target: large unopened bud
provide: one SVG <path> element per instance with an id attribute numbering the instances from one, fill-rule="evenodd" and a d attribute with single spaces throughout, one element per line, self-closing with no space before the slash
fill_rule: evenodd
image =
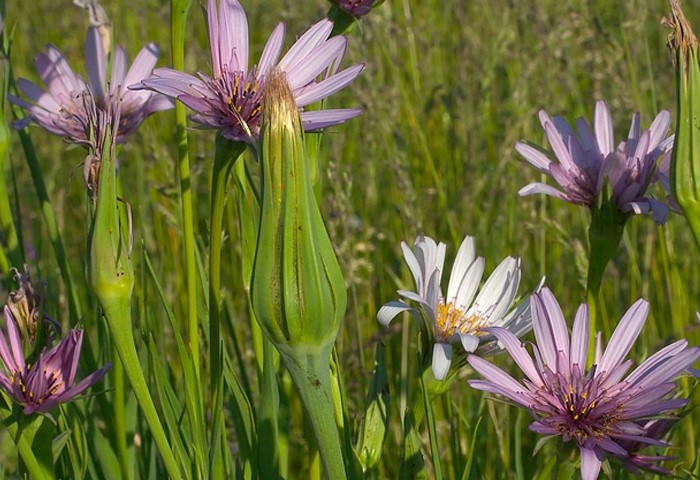
<path id="1" fill-rule="evenodd" d="M 262 168 L 262 212 L 251 286 L 255 313 L 264 331 L 279 349 L 293 348 L 300 346 L 329 351 L 335 340 L 346 305 L 346 293 L 344 281 L 309 179 L 301 121 L 292 94 L 283 72 L 276 70 L 268 75 L 264 95 L 260 152 Z"/>
<path id="2" fill-rule="evenodd" d="M 276 347 L 297 388 L 315 435 L 327 478 L 342 480 L 347 478 L 336 417 L 330 378 L 330 355 L 346 306 L 346 292 L 343 278 L 316 201 L 309 177 L 302 125 L 292 93 L 283 72 L 274 69 L 267 77 L 264 94 L 260 143 L 260 160 L 262 169 L 261 214 L 251 285 L 254 313 L 264 332 Z"/>
<path id="3" fill-rule="evenodd" d="M 677 92 L 677 111 L 675 139 L 671 162 L 670 179 L 672 194 L 689 222 L 697 243 L 700 249 L 700 81 L 700 65 L 698 61 L 698 41 L 682 11 L 678 0 L 670 0 L 672 14 L 666 23 L 674 30 L 669 38 L 669 46 L 675 55 Z"/>

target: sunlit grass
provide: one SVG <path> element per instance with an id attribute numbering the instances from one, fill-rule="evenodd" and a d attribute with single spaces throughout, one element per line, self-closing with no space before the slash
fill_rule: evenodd
<path id="1" fill-rule="evenodd" d="M 390 429 L 376 478 L 399 478 L 402 418 L 407 396 L 421 395 L 415 380 L 417 327 L 406 319 L 381 332 L 375 316 L 379 306 L 396 297 L 395 290 L 413 286 L 398 245 L 423 233 L 447 242 L 449 260 L 465 235 L 474 235 L 489 272 L 506 254 L 522 257 L 523 293 L 530 291 L 544 274 L 570 320 L 585 296 L 587 212 L 541 196 L 518 198 L 517 189 L 539 178 L 516 154 L 513 145 L 522 138 L 544 143 L 537 115 L 539 107 L 572 120 L 581 115 L 591 118 L 595 99 L 607 99 L 620 136 L 638 110 L 646 127 L 660 109 L 675 109 L 674 72 L 665 43 L 667 30 L 658 23 L 668 9 L 664 1 L 515 2 L 504 0 L 479 0 L 463 2 L 388 0 L 351 32 L 346 64 L 364 61 L 368 68 L 348 89 L 330 99 L 331 108 L 360 104 L 365 115 L 324 134 L 320 160 L 321 207 L 348 285 L 348 308 L 337 344 L 352 426 L 360 422 L 377 344 L 385 343 L 391 403 Z M 168 111 L 149 120 L 133 140 L 118 151 L 122 188 L 134 210 L 135 330 L 156 341 L 159 358 L 168 366 L 175 391 L 182 387 L 175 342 L 146 263 L 147 256 L 175 318 L 186 318 L 184 261 L 178 196 L 174 114 Z M 681 336 L 693 344 L 700 344 L 700 328 L 693 313 L 700 308 L 700 262 L 684 219 L 673 214 L 667 226 L 657 227 L 650 218 L 631 218 L 618 256 L 608 268 L 602 287 L 602 327 L 607 337 L 626 308 L 642 295 L 651 302 L 651 316 L 631 356 L 636 362 Z M 35 278 L 47 279 L 51 315 L 66 325 L 84 324 L 98 364 L 109 357 L 95 303 L 86 287 L 84 263 L 87 231 L 81 148 L 66 148 L 62 141 L 32 126 L 31 131 L 79 290 L 83 293 L 85 318 L 68 318 L 66 297 L 19 143 L 13 146 L 11 158 L 24 243 Z M 470 462 L 472 478 L 549 478 L 558 461 L 576 457 L 549 441 L 535 458 L 531 455 L 539 437 L 527 430 L 530 416 L 500 402 L 488 401 L 465 383 L 474 374 L 467 366 L 438 403 L 435 410 L 444 476 L 459 479 Z M 9 3 L 5 25 L 14 26 L 13 53 L 14 75 L 36 80 L 32 59 L 47 43 L 54 43 L 82 71 L 86 15 L 68 2 L 35 1 Z M 228 340 L 242 382 L 257 396 L 247 305 L 242 291 L 239 237 L 232 203 L 223 250 L 223 279 Z M 169 64 L 168 2 L 116 0 L 104 3 L 112 22 L 114 43 L 124 44 L 131 59 L 146 41 L 158 41 L 162 50 L 160 66 Z M 287 42 L 326 12 L 327 3 L 270 0 L 245 3 L 256 53 L 279 19 L 287 22 Z M 200 265 L 206 265 L 210 174 L 213 161 L 213 132 L 192 130 L 190 140 Z M 670 435 L 679 475 L 700 474 L 699 409 L 692 409 Z M 290 424 L 288 479 L 307 477 L 309 465 L 306 446 L 298 399 L 287 400 Z M 211 69 L 204 22 L 196 2 L 187 26 L 192 36 L 186 48 L 186 70 Z M 152 446 L 131 452 L 144 479 Z M 700 391 L 690 379 L 681 382 L 693 405 L 700 404 Z M 102 479 L 108 460 L 92 465 L 88 476 Z M 0 454 L 7 473 L 14 471 L 14 452 Z M 428 433 L 423 431 L 421 447 L 429 463 Z M 690 21 L 700 21 L 700 15 L 688 7 Z M 199 293 L 205 299 L 205 280 Z"/>

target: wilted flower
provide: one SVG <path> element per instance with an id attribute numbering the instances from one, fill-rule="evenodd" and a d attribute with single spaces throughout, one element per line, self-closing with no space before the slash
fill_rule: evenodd
<path id="1" fill-rule="evenodd" d="M 191 119 L 203 127 L 219 129 L 224 137 L 234 141 L 251 142 L 259 136 L 262 98 L 266 76 L 275 65 L 286 74 L 297 107 L 301 109 L 302 124 L 306 131 L 317 130 L 341 123 L 360 114 L 361 109 L 349 109 L 314 111 L 303 111 L 303 107 L 321 100 L 343 88 L 359 75 L 365 65 L 356 65 L 336 73 L 344 55 L 347 41 L 341 36 L 329 38 L 334 24 L 328 20 L 318 22 L 299 38 L 282 59 L 278 62 L 284 36 L 284 23 L 278 24 L 266 44 L 258 65 L 249 68 L 249 48 L 247 16 L 237 0 L 222 0 L 217 13 L 216 0 L 208 0 L 208 26 L 213 68 L 213 78 L 199 72 L 197 77 L 181 72 L 164 68 L 156 69 L 151 77 L 142 82 L 142 87 L 176 98 L 196 112 Z M 324 79 L 316 82 L 320 74 Z"/>
<path id="2" fill-rule="evenodd" d="M 575 440 L 580 450 L 582 476 L 584 480 L 597 478 L 604 456 L 610 455 L 625 459 L 636 454 L 640 444 L 665 446 L 651 426 L 643 422 L 651 417 L 683 407 L 688 403 L 687 399 L 669 398 L 676 386 L 672 380 L 700 357 L 700 347 L 687 348 L 688 344 L 684 339 L 659 350 L 623 379 L 633 362 L 623 359 L 630 350 L 646 320 L 649 308 L 648 303 L 642 298 L 629 308 L 617 326 L 604 353 L 598 341 L 593 367 L 587 369 L 589 342 L 589 310 L 584 303 L 578 310 L 570 337 L 559 305 L 550 290 L 544 288 L 541 294 L 532 295 L 532 320 L 537 344 L 533 346 L 536 362 L 532 361 L 525 346 L 511 332 L 501 328 L 492 328 L 488 331 L 500 341 L 527 377 L 522 383 L 478 356 L 470 355 L 467 361 L 485 380 L 470 380 L 468 384 L 477 389 L 505 396 L 513 402 L 530 410 L 536 421 L 529 425 L 531 430 L 544 435 L 561 435 L 565 441 Z"/>
<path id="3" fill-rule="evenodd" d="M 654 181 L 658 157 L 672 148 L 673 137 L 666 138 L 670 123 L 670 113 L 664 110 L 658 114 L 649 129 L 641 131 L 639 113 L 634 114 L 627 140 L 621 143 L 615 148 L 611 114 L 605 101 L 598 101 L 595 106 L 593 131 L 583 118 L 576 119 L 576 133 L 561 116 L 549 117 L 542 109 L 539 113 L 541 123 L 557 162 L 552 160 L 538 148 L 526 143 L 518 142 L 515 148 L 523 157 L 537 169 L 553 178 L 559 185 L 561 189 L 540 183 L 531 183 L 520 190 L 519 195 L 523 196 L 538 193 L 550 195 L 572 203 L 594 208 L 606 181 L 610 183 L 613 198 L 619 210 L 626 214 L 652 213 L 657 223 L 665 223 L 668 212 L 666 205 L 646 195 L 648 187 Z"/>
<path id="4" fill-rule="evenodd" d="M 98 109 L 108 110 L 111 103 L 118 103 L 121 111 L 117 139 L 119 143 L 135 131 L 148 116 L 155 112 L 172 108 L 171 100 L 154 92 L 128 90 L 128 86 L 139 82 L 151 73 L 160 53 L 155 43 L 150 43 L 141 50 L 130 68 L 126 71 L 126 54 L 121 45 L 115 50 L 109 82 L 106 75 L 107 57 L 98 27 L 90 27 L 87 32 L 86 47 L 86 57 L 89 83 L 85 81 L 73 71 L 61 52 L 52 45 L 48 45 L 45 53 L 40 53 L 36 58 L 36 69 L 47 90 L 25 79 L 18 79 L 18 88 L 34 103 L 29 103 L 17 97 L 9 96 L 10 100 L 28 111 L 29 115 L 16 125 L 20 128 L 33 121 L 50 132 L 74 142 L 83 143 L 88 141 L 83 126 L 87 121 L 82 99 L 86 92 L 93 96 Z"/>
<path id="5" fill-rule="evenodd" d="M 24 413 L 28 415 L 37 412 L 47 412 L 57 404 L 70 401 L 101 379 L 112 365 L 108 364 L 86 377 L 73 386 L 78 367 L 83 334 L 81 329 L 72 330 L 57 344 L 49 350 L 42 350 L 34 364 L 27 363 L 21 344 L 18 330 L 10 310 L 6 307 L 4 311 L 8 340 L 0 330 L 0 357 L 4 366 L 4 372 L 0 368 L 0 387 L 18 403 L 23 406 Z"/>
<path id="6" fill-rule="evenodd" d="M 17 269 L 13 269 L 15 273 L 14 277 L 19 287 L 8 294 L 7 306 L 16 322 L 20 333 L 20 338 L 23 340 L 26 347 L 33 345 L 40 328 L 40 321 L 44 321 L 46 325 L 52 329 L 43 337 L 50 341 L 53 334 L 60 334 L 61 329 L 59 324 L 48 316 L 43 310 L 45 299 L 43 288 L 43 283 L 39 283 L 39 289 L 35 288 L 28 273 L 25 265 L 25 272 L 20 273 Z"/>
<path id="7" fill-rule="evenodd" d="M 512 331 L 515 336 L 522 335 L 531 329 L 529 301 L 525 301 L 507 314 L 512 305 L 520 283 L 520 260 L 512 257 L 506 257 L 491 275 L 475 298 L 484 270 L 484 258 L 475 256 L 474 238 L 467 236 L 462 243 L 453 266 L 446 296 L 441 291 L 441 281 L 446 247 L 444 243 L 437 244 L 431 237 L 418 236 L 412 250 L 402 241 L 403 256 L 413 275 L 416 285 L 416 292 L 399 289 L 398 294 L 406 300 L 415 301 L 431 326 L 435 342 L 433 349 L 432 368 L 435 378 L 441 380 L 445 378 L 451 364 L 453 343 L 460 342 L 466 352 L 473 352 L 481 345 L 482 353 L 495 348 L 495 338 L 484 329 L 491 326 L 500 326 Z M 386 303 L 377 314 L 378 321 L 386 327 L 398 313 L 409 311 L 415 316 L 419 315 L 417 310 L 400 300 Z"/>

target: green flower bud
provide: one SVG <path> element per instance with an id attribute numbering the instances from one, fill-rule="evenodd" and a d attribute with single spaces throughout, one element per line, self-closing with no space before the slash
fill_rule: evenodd
<path id="1" fill-rule="evenodd" d="M 366 472 L 372 469 L 378 464 L 381 457 L 389 420 L 389 405 L 390 407 L 388 376 L 384 356 L 384 344 L 378 343 L 376 351 L 374 369 L 367 395 L 365 405 L 365 409 L 360 426 L 356 451 L 363 469 Z"/>
<path id="2" fill-rule="evenodd" d="M 262 171 L 261 212 L 257 245 L 252 275 L 251 292 L 254 313 L 263 331 L 280 353 L 280 357 L 296 386 L 313 430 L 327 479 L 342 480 L 352 476 L 353 462 L 345 463 L 336 413 L 340 407 L 333 393 L 330 377 L 330 355 L 346 306 L 346 293 L 344 281 L 313 192 L 309 176 L 302 125 L 292 93 L 283 72 L 276 69 L 268 74 L 263 98 L 260 154 Z"/>
<path id="3" fill-rule="evenodd" d="M 284 75 L 281 71 L 273 71 L 268 76 L 264 95 L 261 138 L 262 190 L 261 216 L 251 289 L 255 314 L 265 333 L 280 350 L 310 347 L 319 351 L 329 351 L 335 341 L 346 306 L 346 292 L 343 278 L 310 183 L 305 154 L 303 130 L 295 102 Z"/>
<path id="4" fill-rule="evenodd" d="M 675 55 L 677 90 L 677 110 L 675 138 L 670 170 L 670 182 L 672 194 L 689 222 L 697 243 L 700 248 L 700 159 L 698 155 L 700 148 L 700 65 L 698 61 L 698 41 L 681 10 L 679 0 L 671 0 L 671 16 L 667 23 L 674 30 L 669 39 L 669 46 Z"/>

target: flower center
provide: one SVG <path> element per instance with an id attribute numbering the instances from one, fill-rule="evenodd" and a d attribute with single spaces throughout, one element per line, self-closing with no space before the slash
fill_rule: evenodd
<path id="1" fill-rule="evenodd" d="M 441 300 L 437 307 L 435 324 L 436 328 L 435 336 L 440 340 L 447 340 L 456 333 L 461 333 L 473 335 L 482 335 L 479 329 L 485 326 L 487 319 L 476 315 L 465 317 L 465 312 L 460 308 L 456 307 L 451 302 L 446 304 Z"/>
<path id="2" fill-rule="evenodd" d="M 549 387 L 537 393 L 540 401 L 545 407 L 538 412 L 543 416 L 542 421 L 552 427 L 566 439 L 573 438 L 581 445 L 589 444 L 612 434 L 614 424 L 619 420 L 618 413 L 621 405 L 620 400 L 613 395 L 609 395 L 606 389 L 600 390 L 601 377 L 596 377 L 593 370 L 589 371 L 587 375 L 582 378 L 578 366 L 574 365 L 571 377 L 568 381 L 561 373 L 553 373 L 547 367 L 545 375 L 550 376 L 551 382 L 545 382 Z"/>
<path id="3" fill-rule="evenodd" d="M 247 73 L 240 71 L 231 72 L 225 68 L 220 76 L 211 80 L 211 86 L 217 93 L 222 103 L 223 113 L 229 124 L 245 139 L 250 135 L 257 135 L 259 131 L 262 96 L 261 79 L 257 78 L 254 69 Z"/>
<path id="4" fill-rule="evenodd" d="M 10 376 L 11 383 L 17 386 L 16 392 L 18 400 L 23 399 L 24 401 L 19 403 L 40 405 L 51 396 L 56 394 L 64 389 L 64 383 L 61 372 L 57 370 L 48 371 L 48 368 L 44 368 L 42 373 L 37 371 L 36 365 L 27 364 L 24 376 L 21 372 L 13 372 Z M 39 374 L 44 378 L 38 379 L 34 378 Z M 37 390 L 33 389 L 27 385 L 33 385 Z"/>

